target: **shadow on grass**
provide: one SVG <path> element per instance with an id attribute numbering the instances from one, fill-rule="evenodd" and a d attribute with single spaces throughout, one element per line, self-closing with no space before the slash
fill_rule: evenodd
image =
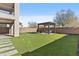
<path id="1" fill-rule="evenodd" d="M 77 45 L 78 36 L 76 35 L 70 35 L 66 36 L 56 41 L 42 47 L 38 49 L 31 52 L 25 53 L 21 55 L 23 56 L 75 56 L 76 55 Z"/>
<path id="2" fill-rule="evenodd" d="M 27 34 L 38 34 L 38 32 L 27 32 Z"/>

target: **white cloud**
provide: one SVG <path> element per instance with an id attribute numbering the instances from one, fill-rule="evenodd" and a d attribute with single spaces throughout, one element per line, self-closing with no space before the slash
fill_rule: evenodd
<path id="1" fill-rule="evenodd" d="M 22 22 L 24 27 L 27 27 L 28 26 L 28 22 L 34 22 L 38 23 L 45 22 L 52 22 L 53 20 L 53 16 L 20 16 L 20 22 Z"/>

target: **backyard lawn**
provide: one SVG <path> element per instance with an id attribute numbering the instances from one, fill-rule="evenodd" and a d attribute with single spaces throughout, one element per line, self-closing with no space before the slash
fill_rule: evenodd
<path id="1" fill-rule="evenodd" d="M 21 55 L 37 55 L 39 56 L 42 55 L 40 56 L 45 55 L 76 55 L 77 43 L 78 36 L 76 35 L 72 35 L 58 34 L 46 34 L 32 33 L 24 33 L 19 36 L 21 37 L 18 37 L 12 38 L 12 41 L 14 45 Z"/>

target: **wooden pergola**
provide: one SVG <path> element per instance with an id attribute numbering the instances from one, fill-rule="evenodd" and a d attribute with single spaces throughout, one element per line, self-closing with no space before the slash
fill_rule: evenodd
<path id="1" fill-rule="evenodd" d="M 39 33 L 40 25 L 41 25 L 45 26 L 43 28 L 43 32 L 45 32 L 46 28 L 46 26 L 48 26 L 47 29 L 47 33 L 50 34 L 50 25 L 54 26 L 54 30 L 55 28 L 55 23 L 51 22 L 46 22 L 42 23 L 39 23 L 38 26 L 38 31 Z"/>

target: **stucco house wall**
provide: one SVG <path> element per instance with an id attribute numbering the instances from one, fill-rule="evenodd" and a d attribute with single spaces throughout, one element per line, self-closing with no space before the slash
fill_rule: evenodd
<path id="1" fill-rule="evenodd" d="M 14 36 L 15 37 L 19 36 L 19 4 L 17 3 L 0 3 L 0 24 L 6 24 L 7 25 L 8 23 L 9 27 L 9 33 L 7 34 Z M 5 25 L 0 25 L 3 26 Z"/>

